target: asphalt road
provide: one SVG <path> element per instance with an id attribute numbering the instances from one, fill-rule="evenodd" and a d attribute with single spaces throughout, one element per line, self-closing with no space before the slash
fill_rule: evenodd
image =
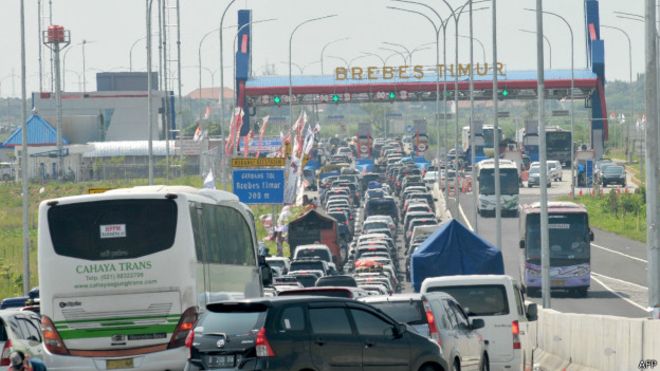
<path id="1" fill-rule="evenodd" d="M 592 283 L 587 298 L 576 298 L 559 291 L 552 293 L 551 305 L 553 309 L 564 312 L 610 315 L 630 317 L 648 317 L 647 313 L 641 309 L 647 307 L 646 277 L 647 273 L 646 252 L 644 244 L 602 231 L 594 229 L 595 239 L 592 245 Z M 519 235 L 518 217 L 504 217 L 502 221 L 502 249 L 506 274 L 519 279 L 519 257 L 521 253 L 518 247 Z M 496 228 L 495 219 L 479 217 L 476 223 L 478 234 L 495 244 L 496 238 Z M 472 194 L 461 194 L 460 202 L 463 213 L 459 213 L 460 220 L 465 223 L 466 218 L 472 226 L 475 226 L 473 201 Z M 551 200 L 570 192 L 570 174 L 564 172 L 563 182 L 554 182 L 548 192 Z M 520 203 L 531 203 L 539 200 L 540 192 L 538 188 L 521 188 Z M 540 298 L 530 298 L 538 303 L 542 302 Z"/>

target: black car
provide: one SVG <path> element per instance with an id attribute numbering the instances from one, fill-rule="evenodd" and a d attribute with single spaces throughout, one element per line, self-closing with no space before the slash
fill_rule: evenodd
<path id="1" fill-rule="evenodd" d="M 338 275 L 334 276 L 327 276 L 319 278 L 316 282 L 316 287 L 336 286 L 345 287 L 357 287 L 357 284 L 355 280 L 352 276 L 342 275 Z"/>
<path id="2" fill-rule="evenodd" d="M 406 325 L 398 323 L 390 317 L 366 304 L 343 298 L 307 297 L 277 297 L 215 303 L 209 304 L 185 342 L 190 354 L 185 370 L 192 371 L 215 369 L 240 370 L 399 370 L 423 371 L 448 370 L 447 365 L 441 355 L 440 347 L 429 339 L 410 330 Z"/>
<path id="3" fill-rule="evenodd" d="M 602 182 L 602 186 L 604 187 L 615 184 L 620 185 L 624 187 L 626 186 L 626 174 L 624 166 L 611 165 L 613 166 L 607 166 L 603 171 L 601 176 Z"/>
<path id="4" fill-rule="evenodd" d="M 367 218 L 373 215 L 386 215 L 391 216 L 396 225 L 398 223 L 398 212 L 396 204 L 393 198 L 389 197 L 384 197 L 386 198 L 370 199 L 366 204 L 364 210 L 364 217 Z"/>

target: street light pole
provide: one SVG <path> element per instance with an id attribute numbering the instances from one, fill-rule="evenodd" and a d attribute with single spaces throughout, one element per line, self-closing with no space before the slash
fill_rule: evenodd
<path id="1" fill-rule="evenodd" d="M 570 33 L 571 47 L 571 80 L 570 103 L 570 110 L 571 140 L 571 197 L 575 197 L 575 172 L 574 157 L 575 153 L 574 144 L 574 103 L 573 101 L 574 97 L 573 93 L 574 89 L 574 36 L 572 28 L 569 22 L 562 16 L 556 13 L 548 11 L 543 11 L 544 15 L 545 14 L 551 15 L 558 18 L 565 23 L 568 28 Z M 533 11 L 531 8 L 527 10 Z"/>
<path id="2" fill-rule="evenodd" d="M 487 60 L 485 47 L 482 41 L 479 39 L 475 37 L 472 37 L 464 35 L 459 35 L 459 38 L 467 39 L 469 40 L 476 41 L 480 46 L 480 48 L 482 52 L 483 61 L 485 62 Z M 469 14 L 471 13 L 469 12 L 468 12 Z"/>
<path id="3" fill-rule="evenodd" d="M 647 281 L 649 285 L 648 296 L 648 301 L 654 319 L 660 319 L 660 250 L 658 234 L 659 229 L 657 225 L 658 221 L 657 197 L 658 187 L 658 142 L 658 103 L 657 99 L 658 87 L 656 83 L 658 78 L 657 53 L 656 6 L 656 0 L 646 0 L 645 5 L 646 12 L 645 37 L 646 62 L 645 71 L 646 82 L 645 87 L 646 113 L 647 117 L 646 138 L 646 193 L 647 215 L 647 242 L 648 266 Z"/>
<path id="4" fill-rule="evenodd" d="M 151 28 L 151 17 L 153 0 L 146 0 L 146 31 L 147 61 L 147 94 L 148 100 L 147 104 L 148 136 L 148 184 L 152 186 L 154 181 L 153 174 L 153 124 L 152 109 L 153 111 L 152 102 L 152 57 Z"/>
<path id="5" fill-rule="evenodd" d="M 501 189 L 500 166 L 499 160 L 500 152 L 499 118 L 498 115 L 498 70 L 497 66 L 498 61 L 497 44 L 497 21 L 496 0 L 492 0 L 492 18 L 493 68 L 493 103 L 494 125 L 493 135 L 494 137 L 494 176 L 495 194 L 496 198 L 495 202 L 496 230 L 496 246 L 501 252 L 502 248 L 501 202 Z"/>
<path id="6" fill-rule="evenodd" d="M 25 15 L 24 0 L 20 0 L 20 26 L 21 52 L 21 119 L 22 135 L 21 158 L 22 196 L 22 216 L 23 258 L 23 278 L 22 282 L 24 295 L 27 295 L 30 290 L 30 252 L 29 219 L 28 164 L 27 112 L 26 65 Z M 41 70 L 40 72 L 40 81 L 41 79 Z"/>
<path id="7" fill-rule="evenodd" d="M 549 65 L 549 69 L 552 69 L 552 47 L 549 38 L 545 35 L 543 35 L 543 37 L 546 42 L 548 46 L 549 58 L 548 57 Z M 521 32 L 532 34 L 536 34 L 536 32 L 531 30 L 521 29 L 518 30 Z"/>
<path id="8" fill-rule="evenodd" d="M 335 14 L 330 15 L 308 19 L 298 24 L 292 31 L 290 35 L 288 52 L 289 56 L 288 60 L 289 66 L 288 72 L 289 74 L 288 78 L 289 82 L 288 96 L 289 100 L 290 127 L 293 127 L 293 106 L 292 83 L 292 47 L 293 37 L 298 29 L 304 25 L 311 22 L 318 21 L 329 18 L 338 16 Z"/>
<path id="9" fill-rule="evenodd" d="M 85 47 L 88 41 L 83 39 L 81 44 L 82 48 L 82 71 L 83 89 L 83 93 L 86 93 L 86 58 Z"/>
<path id="10" fill-rule="evenodd" d="M 628 33 L 624 30 L 618 27 L 606 25 L 601 24 L 601 28 L 612 29 L 621 32 L 626 38 L 628 43 L 629 65 L 629 84 L 631 104 L 630 118 L 626 126 L 626 143 L 625 145 L 626 159 L 628 163 L 632 163 L 632 150 L 630 150 L 630 126 L 635 118 L 635 97 L 633 84 L 632 57 L 632 46 L 631 39 Z"/>
<path id="11" fill-rule="evenodd" d="M 129 72 L 132 72 L 133 70 L 133 50 L 136 45 L 141 41 L 146 39 L 146 37 L 142 37 L 134 41 L 129 50 Z"/>
<path id="12" fill-rule="evenodd" d="M 479 218 L 478 207 L 478 200 L 477 191 L 473 188 L 476 183 L 477 172 L 475 164 L 476 156 L 476 127 L 474 117 L 474 40 L 478 41 L 482 49 L 484 64 L 487 61 L 485 48 L 482 42 L 474 37 L 473 30 L 473 3 L 470 1 L 469 8 L 469 35 L 468 37 L 470 41 L 470 84 L 469 88 L 470 100 L 470 117 L 469 126 L 470 126 L 471 158 L 472 166 L 471 166 L 473 210 L 473 220 L 475 233 L 478 233 Z"/>
<path id="13" fill-rule="evenodd" d="M 546 146 L 544 94 L 544 66 L 543 33 L 543 11 L 542 6 L 543 0 L 536 0 L 536 17 L 537 75 L 537 94 L 538 98 L 537 102 L 538 112 L 540 165 L 540 204 L 541 208 L 540 223 L 541 256 L 542 276 L 542 293 L 543 307 L 547 309 L 551 309 L 550 284 L 550 261 L 549 240 L 548 217 L 547 176 L 547 159 Z"/>
<path id="14" fill-rule="evenodd" d="M 321 68 L 321 75 L 324 75 L 324 55 L 326 48 L 335 43 L 348 40 L 351 38 L 349 37 L 344 37 L 346 38 L 342 38 L 331 41 L 327 43 L 322 47 L 321 52 L 320 58 Z"/>
<path id="15" fill-rule="evenodd" d="M 221 143 L 221 147 L 225 148 L 224 123 L 225 116 L 224 109 L 224 65 L 223 42 L 223 25 L 226 14 L 231 6 L 236 0 L 230 0 L 223 11 L 218 29 L 219 33 L 219 37 L 220 67 L 219 71 L 220 75 L 220 89 L 219 93 L 220 115 L 220 125 Z M 222 163 L 221 179 L 223 190 L 225 187 L 226 182 L 225 161 L 223 154 Z M 221 153 L 225 153 L 222 150 Z M 200 157 L 201 159 L 201 152 Z"/>
<path id="16" fill-rule="evenodd" d="M 441 25 L 438 30 L 442 29 L 443 37 L 442 36 L 443 44 L 443 66 L 442 70 L 443 76 L 443 110 L 445 158 L 446 162 L 445 167 L 445 180 L 444 189 L 445 209 L 449 211 L 449 189 L 447 179 L 449 159 L 449 145 L 448 132 L 447 109 L 447 62 L 446 33 L 450 15 L 447 19 L 443 19 L 434 8 L 426 4 L 409 0 L 392 0 L 397 2 L 408 3 L 422 6 L 432 11 L 440 21 Z M 421 15 L 425 15 L 423 13 L 406 9 L 396 8 L 396 9 L 418 14 Z M 436 99 L 437 97 L 437 90 L 436 92 Z M 440 68 L 437 65 L 436 68 Z M 436 85 L 436 91 L 437 89 L 437 83 Z"/>

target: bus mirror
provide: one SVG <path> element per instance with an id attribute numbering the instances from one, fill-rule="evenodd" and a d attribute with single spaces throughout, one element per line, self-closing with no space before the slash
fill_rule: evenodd
<path id="1" fill-rule="evenodd" d="M 592 241 L 593 243 L 595 236 L 594 238 L 594 234 L 592 230 L 589 231 L 589 235 L 590 241 Z"/>
<path id="2" fill-rule="evenodd" d="M 525 247 L 525 242 L 524 240 L 520 240 L 519 243 L 519 247 L 522 249 L 526 248 Z"/>

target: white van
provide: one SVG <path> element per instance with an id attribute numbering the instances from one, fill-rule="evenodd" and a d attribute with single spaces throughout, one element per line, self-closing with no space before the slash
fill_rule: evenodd
<path id="1" fill-rule="evenodd" d="M 520 285 L 510 276 L 502 275 L 464 275 L 427 278 L 423 281 L 420 292 L 422 294 L 439 291 L 445 292 L 453 296 L 467 312 L 470 318 L 483 319 L 486 326 L 479 331 L 489 343 L 490 369 L 494 371 L 501 371 L 524 370 L 527 365 L 531 366 L 532 361 L 531 354 L 523 351 L 524 347 L 521 343 L 521 323 L 537 320 L 537 305 L 533 303 L 525 307 Z"/>

